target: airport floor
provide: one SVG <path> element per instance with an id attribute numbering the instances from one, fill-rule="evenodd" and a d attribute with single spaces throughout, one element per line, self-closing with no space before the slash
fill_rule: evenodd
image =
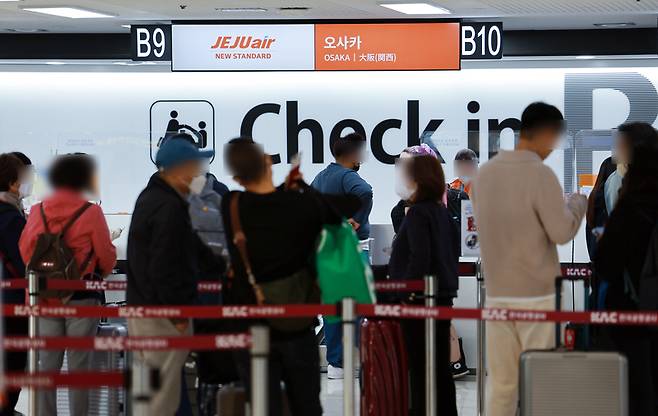
<path id="1" fill-rule="evenodd" d="M 322 402 L 325 416 L 342 416 L 342 404 L 343 384 L 342 380 L 327 380 L 326 375 L 323 375 L 322 390 Z M 457 392 L 457 399 L 459 414 L 461 416 L 476 416 L 476 385 L 474 377 L 470 376 L 456 382 Z M 22 394 L 20 398 L 17 410 L 27 415 L 27 394 Z M 67 415 L 57 415 L 60 416 L 69 416 Z"/>
<path id="2" fill-rule="evenodd" d="M 343 392 L 342 385 L 342 380 L 327 380 L 325 375 L 322 385 L 322 403 L 324 411 L 324 416 L 343 416 L 342 405 L 343 402 L 342 397 Z M 456 382 L 457 394 L 457 399 L 459 416 L 475 416 L 477 412 L 476 386 L 475 377 L 469 376 Z"/>

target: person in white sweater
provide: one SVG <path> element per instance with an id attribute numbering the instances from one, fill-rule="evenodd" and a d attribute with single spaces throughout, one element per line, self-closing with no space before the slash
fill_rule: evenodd
<path id="1" fill-rule="evenodd" d="M 564 130 L 564 120 L 561 112 L 554 106 L 539 101 L 528 106 L 522 114 L 520 135 L 515 151 L 502 151 L 482 166 L 474 182 L 472 194 L 475 215 L 479 233 L 484 276 L 487 289 L 487 307 L 544 310 L 553 309 L 555 304 L 554 281 L 561 273 L 556 245 L 568 243 L 577 233 L 587 208 L 587 198 L 577 193 L 566 197 L 556 175 L 543 162 L 558 145 Z M 548 323 L 518 322 L 487 322 L 487 345 L 486 352 L 488 361 L 487 416 L 508 416 L 516 414 L 518 395 L 518 364 L 521 353 L 526 350 L 549 348 L 555 344 L 553 326 Z"/>

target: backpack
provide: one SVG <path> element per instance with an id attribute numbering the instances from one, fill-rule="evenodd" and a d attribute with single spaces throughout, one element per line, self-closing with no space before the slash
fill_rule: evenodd
<path id="1" fill-rule="evenodd" d="M 81 265 L 77 264 L 73 252 L 65 243 L 64 236 L 72 225 L 92 204 L 87 202 L 73 214 L 69 220 L 58 233 L 51 232 L 42 202 L 39 207 L 45 231 L 38 236 L 33 254 L 26 267 L 30 272 L 35 272 L 40 279 L 82 280 L 81 272 L 89 265 L 93 255 L 93 249 L 88 255 Z M 51 290 L 44 289 L 39 292 L 41 298 L 56 298 L 66 301 L 73 295 L 73 291 Z"/>

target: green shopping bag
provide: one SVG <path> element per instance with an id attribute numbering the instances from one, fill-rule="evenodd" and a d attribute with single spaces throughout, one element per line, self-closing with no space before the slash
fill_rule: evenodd
<path id="1" fill-rule="evenodd" d="M 322 231 L 318 242 L 316 256 L 316 267 L 319 285 L 322 293 L 322 301 L 326 304 L 335 304 L 345 298 L 352 298 L 359 304 L 372 304 L 376 301 L 372 270 L 365 260 L 360 248 L 358 240 L 350 224 L 344 221 L 338 225 L 325 225 Z M 336 321 L 337 317 L 330 317 L 329 321 Z"/>

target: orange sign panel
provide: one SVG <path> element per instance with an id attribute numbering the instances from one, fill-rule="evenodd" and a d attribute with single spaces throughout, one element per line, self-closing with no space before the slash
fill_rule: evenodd
<path id="1" fill-rule="evenodd" d="M 406 24 L 389 23 L 385 24 L 315 24 L 315 70 L 460 70 L 460 30 L 459 23 L 418 23 Z"/>

